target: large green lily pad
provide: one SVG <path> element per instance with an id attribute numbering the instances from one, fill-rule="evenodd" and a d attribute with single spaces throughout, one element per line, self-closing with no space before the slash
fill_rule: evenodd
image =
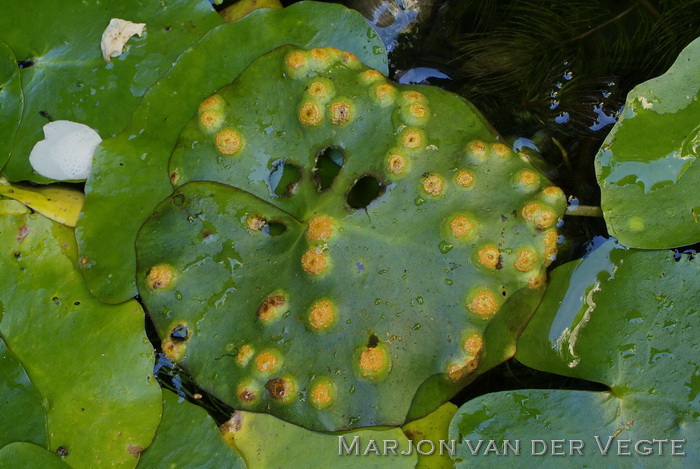
<path id="1" fill-rule="evenodd" d="M 0 40 L 0 122 L 2 122 L 2 126 L 0 126 L 0 171 L 10 157 L 15 136 L 16 131 L 20 124 L 23 104 L 23 97 L 20 80 L 20 73 L 15 56 L 7 44 Z"/>
<path id="2" fill-rule="evenodd" d="M 246 465 L 241 457 L 227 445 L 215 423 L 207 414 L 205 410 L 199 407 L 179 398 L 176 394 L 164 389 L 163 394 L 163 415 L 152 444 L 141 454 L 138 469 L 156 469 L 167 468 L 172 469 L 181 468 L 185 469 L 208 468 L 245 469 Z"/>
<path id="3" fill-rule="evenodd" d="M 157 208 L 137 237 L 138 290 L 156 324 L 167 354 L 186 368 L 200 385 L 234 407 L 266 412 L 314 430 L 335 430 L 363 426 L 403 424 L 418 391 L 430 380 L 419 417 L 433 410 L 478 374 L 480 360 L 487 354 L 496 356 L 513 345 L 486 338 L 491 318 L 519 313 L 501 305 L 521 290 L 537 290 L 544 284 L 546 267 L 556 251 L 557 233 L 554 227 L 564 208 L 564 193 L 497 139 L 481 117 L 463 99 L 434 87 L 397 87 L 350 55 L 335 49 L 302 49 L 287 45 L 256 60 L 229 86 L 203 101 L 198 116 L 187 126 L 170 161 L 173 183 L 187 182 Z M 343 155 L 342 169 L 324 188 L 315 165 L 329 147 Z M 354 206 L 353 192 L 369 178 L 381 185 L 379 197 L 365 208 Z M 296 167 L 300 181 L 274 183 L 281 167 Z"/>
<path id="4" fill-rule="evenodd" d="M 43 139 L 43 126 L 52 120 L 67 120 L 83 123 L 95 129 L 103 139 L 122 131 L 129 121 L 132 113 L 147 90 L 168 71 L 179 54 L 198 40 L 209 30 L 221 24 L 221 19 L 206 0 L 122 0 L 114 2 L 95 0 L 34 0 L 31 8 L 20 2 L 7 2 L 0 17 L 0 39 L 7 43 L 22 66 L 21 79 L 25 102 L 21 121 L 12 150 L 12 156 L 3 171 L 10 181 L 27 180 L 45 182 L 49 180 L 33 172 L 28 156 L 35 143 Z M 102 35 L 113 17 L 146 24 L 144 36 L 131 38 L 124 53 L 107 63 L 103 58 L 100 46 Z"/>
<path id="5" fill-rule="evenodd" d="M 61 447 L 67 463 L 74 467 L 97 467 L 108 463 L 128 467 L 135 467 L 139 451 L 149 445 L 159 421 L 161 406 L 160 390 L 152 375 L 153 350 L 145 335 L 143 311 L 137 302 L 132 301 L 116 306 L 104 305 L 90 294 L 80 273 L 74 268 L 75 243 L 72 230 L 38 215 L 0 216 L 0 243 L 3 247 L 0 257 L 0 334 L 12 356 L 24 369 L 46 412 L 45 427 L 48 433 L 48 448 L 55 453 Z M 3 414 L 3 425 L 25 426 L 30 409 Z M 15 382 L 36 400 L 26 381 L 15 365 Z M 35 437 L 19 436 L 20 441 L 36 441 Z M 42 429 L 40 424 L 35 431 L 41 435 Z"/>
<path id="6" fill-rule="evenodd" d="M 602 207 L 609 232 L 627 246 L 646 249 L 676 247 L 700 242 L 700 200 L 697 189 L 700 182 L 700 163 L 697 159 L 700 146 L 700 38 L 683 50 L 674 64 L 664 75 L 640 84 L 629 93 L 623 114 L 604 142 L 596 158 L 596 172 L 602 195 Z"/>
<path id="7" fill-rule="evenodd" d="M 269 415 L 238 411 L 221 428 L 224 437 L 231 447 L 243 454 L 248 469 L 263 469 L 293 467 L 312 469 L 336 468 L 341 469 L 404 469 L 415 468 L 417 461 L 417 453 L 400 429 L 365 429 L 339 434 L 316 433 L 283 421 Z"/>
<path id="8" fill-rule="evenodd" d="M 700 336 L 700 310 L 696 296 L 700 288 L 700 262 L 686 255 L 675 258 L 673 252 L 622 250 L 609 241 L 585 259 L 569 263 L 554 270 L 545 298 L 518 343 L 517 358 L 530 367 L 605 384 L 611 388 L 608 392 L 553 390 L 522 390 L 489 394 L 469 402 L 458 411 L 451 424 L 450 437 L 471 442 L 458 445 L 457 467 L 510 467 L 515 463 L 545 467 L 561 467 L 568 463 L 581 467 L 694 467 L 700 462 Z M 502 454 L 504 440 L 521 443 L 521 456 L 496 456 L 496 452 L 484 454 L 491 440 Z M 581 456 L 572 446 L 582 446 Z M 544 451 L 543 457 L 531 455 Z M 678 440 L 674 451 L 672 440 Z"/>
<path id="9" fill-rule="evenodd" d="M 246 66 L 263 53 L 287 43 L 311 47 L 335 46 L 355 53 L 360 59 L 383 72 L 387 71 L 386 58 L 381 41 L 361 15 L 340 5 L 302 2 L 281 10 L 259 10 L 234 23 L 226 24 L 213 30 L 197 44 L 182 54 L 166 77 L 148 92 L 128 128 L 118 136 L 103 142 L 96 153 L 92 174 L 86 185 L 87 199 L 76 232 L 82 258 L 81 266 L 92 292 L 105 302 L 116 303 L 135 296 L 135 259 L 133 246 L 137 231 L 159 202 L 172 193 L 167 169 L 168 159 L 184 126 L 196 112 L 199 102 L 234 79 Z"/>

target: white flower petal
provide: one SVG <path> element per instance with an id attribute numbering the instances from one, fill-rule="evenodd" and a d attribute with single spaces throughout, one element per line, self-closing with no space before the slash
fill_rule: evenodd
<path id="1" fill-rule="evenodd" d="M 44 126 L 45 139 L 36 143 L 30 154 L 29 161 L 35 171 L 42 176 L 57 180 L 84 180 L 89 176 L 92 165 L 92 158 L 95 150 L 101 141 L 99 135 L 91 128 L 83 124 L 67 121 L 55 121 Z"/>
<path id="2" fill-rule="evenodd" d="M 106 62 L 111 62 L 111 57 L 117 57 L 122 53 L 125 45 L 133 35 L 142 36 L 146 23 L 135 23 L 125 20 L 117 18 L 113 18 L 103 33 L 101 41 L 101 46 L 103 57 Z"/>

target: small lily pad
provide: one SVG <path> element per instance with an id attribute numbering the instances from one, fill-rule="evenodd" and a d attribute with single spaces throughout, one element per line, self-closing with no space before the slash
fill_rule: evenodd
<path id="1" fill-rule="evenodd" d="M 700 164 L 698 160 L 700 145 L 700 38 L 683 50 L 674 64 L 664 75 L 638 85 L 628 95 L 623 114 L 604 142 L 596 158 L 596 175 L 601 188 L 602 206 L 609 232 L 628 247 L 650 249 L 676 247 L 700 242 L 700 199 L 697 194 L 700 181 Z"/>
<path id="2" fill-rule="evenodd" d="M 611 387 L 608 392 L 554 390 L 520 390 L 489 394 L 470 401 L 459 409 L 451 424 L 450 437 L 460 441 L 455 467 L 510 467 L 517 463 L 556 468 L 570 461 L 580 467 L 638 467 L 650 464 L 660 467 L 692 467 L 700 464 L 700 337 L 700 310 L 696 296 L 700 288 L 700 262 L 685 254 L 676 258 L 672 252 L 625 250 L 610 241 L 584 259 L 566 264 L 554 270 L 545 298 L 518 343 L 517 358 L 527 365 L 541 370 L 601 383 Z M 506 440 L 512 445 L 520 444 L 520 456 L 512 450 L 503 457 Z M 487 453 L 491 441 L 495 450 Z"/>

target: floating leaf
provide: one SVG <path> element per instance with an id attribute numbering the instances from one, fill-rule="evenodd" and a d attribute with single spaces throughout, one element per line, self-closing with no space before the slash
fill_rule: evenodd
<path id="1" fill-rule="evenodd" d="M 223 9 L 220 13 L 224 21 L 231 22 L 238 20 L 258 9 L 272 8 L 273 9 L 281 9 L 283 7 L 279 0 L 240 0 L 235 3 Z"/>
<path id="2" fill-rule="evenodd" d="M 609 232 L 627 246 L 647 249 L 677 247 L 700 242 L 700 200 L 697 195 L 697 188 L 700 183 L 700 161 L 697 162 L 700 146 L 700 38 L 683 50 L 674 64 L 664 75 L 640 84 L 629 93 L 623 114 L 604 142 L 596 158 L 596 171 L 601 190 L 603 211 Z"/>
<path id="3" fill-rule="evenodd" d="M 448 439 L 448 428 L 451 420 L 457 410 L 457 406 L 449 402 L 444 404 L 430 414 L 423 418 L 412 422 L 403 427 L 403 431 L 406 436 L 413 441 L 414 448 L 418 449 L 418 462 L 415 469 L 453 469 L 453 462 L 449 455 L 452 447 Z M 446 446 L 440 446 L 441 441 L 448 445 Z M 420 443 L 423 441 L 429 441 L 432 443 Z M 431 451 L 434 446 L 435 450 Z"/>
<path id="4" fill-rule="evenodd" d="M 81 219 L 76 229 L 80 250 L 85 262 L 81 264 L 91 291 L 105 302 L 117 303 L 135 296 L 135 261 L 133 246 L 138 229 L 161 200 L 171 194 L 172 190 L 167 171 L 167 162 L 182 129 L 195 113 L 198 103 L 219 88 L 229 83 L 258 56 L 284 44 L 295 44 L 312 47 L 332 45 L 355 53 L 365 62 L 386 73 L 386 56 L 379 39 L 361 15 L 338 5 L 309 2 L 302 2 L 281 10 L 262 10 L 233 23 L 226 24 L 214 30 L 179 58 L 168 75 L 147 93 L 129 128 L 117 137 L 104 141 L 96 153 L 92 175 L 86 186 L 87 199 Z"/>
<path id="5" fill-rule="evenodd" d="M 151 315 L 171 359 L 182 364 L 202 387 L 236 408 L 266 412 L 314 430 L 338 430 L 360 426 L 399 425 L 405 422 L 417 393 L 431 379 L 413 419 L 429 413 L 486 368 L 479 365 L 483 356 L 500 357 L 515 347 L 513 333 L 502 334 L 504 339 L 488 340 L 491 317 L 520 318 L 510 329 L 515 331 L 525 323 L 519 312 L 501 305 L 519 291 L 538 290 L 545 282 L 545 270 L 556 250 L 556 224 L 564 208 L 563 193 L 506 146 L 495 142 L 496 136 L 462 98 L 435 88 L 392 85 L 378 71 L 365 68 L 353 55 L 331 48 L 306 50 L 287 45 L 256 60 L 232 84 L 201 103 L 198 116 L 185 129 L 169 164 L 174 183 L 183 184 L 144 225 L 137 240 L 139 292 Z M 342 164 L 327 188 L 318 176 L 317 161 L 340 152 Z"/>
<path id="6" fill-rule="evenodd" d="M 87 289 L 81 274 L 74 266 L 75 243 L 72 230 L 38 215 L 0 216 L 0 243 L 4 248 L 0 255 L 0 304 L 3 311 L 0 333 L 8 349 L 23 368 L 45 404 L 49 448 L 53 452 L 63 447 L 66 462 L 75 467 L 97 467 L 106 461 L 126 467 L 135 467 L 138 455 L 132 448 L 148 446 L 158 424 L 161 407 L 161 392 L 152 375 L 153 352 L 144 332 L 144 315 L 139 303 L 132 301 L 116 306 L 105 305 L 94 298 Z M 24 424 L 26 412 L 2 415 L 19 427 Z"/>
<path id="7" fill-rule="evenodd" d="M 561 467 L 564 453 L 578 466 L 597 467 L 637 467 L 649 464 L 667 467 L 693 467 L 700 463 L 700 337 L 700 310 L 696 295 L 700 288 L 700 262 L 684 254 L 675 260 L 673 252 L 622 250 L 609 241 L 585 259 L 569 263 L 555 269 L 544 300 L 519 341 L 517 357 L 527 365 L 541 370 L 607 384 L 609 392 L 554 390 L 522 390 L 487 394 L 462 406 L 452 421 L 449 437 L 470 442 L 458 445 L 457 467 L 511 467 L 514 463 L 536 465 L 540 467 Z M 520 441 L 521 455 L 517 457 L 511 449 L 509 458 L 495 455 L 503 452 L 506 439 L 512 445 Z M 484 454 L 492 440 L 496 452 Z M 570 445 L 582 447 L 580 456 Z M 671 440 L 679 440 L 674 451 Z M 670 456 L 683 451 L 685 456 Z"/>
<path id="8" fill-rule="evenodd" d="M 153 469 L 182 467 L 187 468 L 210 467 L 232 469 L 246 469 L 245 464 L 240 456 L 227 445 L 213 420 L 207 414 L 205 410 L 195 405 L 183 400 L 173 393 L 163 389 L 163 415 L 152 444 L 141 454 L 137 469 Z"/>
<path id="9" fill-rule="evenodd" d="M 53 185 L 45 186 L 35 186 L 19 184 L 11 185 L 0 179 L 0 195 L 17 200 L 28 207 L 55 221 L 70 227 L 74 227 L 84 202 L 84 194 L 79 190 L 66 186 Z"/>
<path id="10" fill-rule="evenodd" d="M 147 89 L 168 71 L 179 54 L 198 40 L 209 30 L 223 22 L 206 0 L 162 0 L 105 2 L 98 0 L 68 0 L 57 3 L 51 0 L 34 0 L 30 9 L 20 2 L 7 2 L 0 17 L 0 39 L 8 44 L 22 67 L 21 78 L 25 102 L 20 126 L 17 132 L 11 158 L 4 169 L 6 177 L 11 181 L 26 180 L 45 182 L 49 180 L 32 172 L 28 157 L 34 144 L 43 139 L 42 125 L 54 120 L 67 120 L 85 124 L 97 131 L 103 139 L 123 130 Z M 132 38 L 123 54 L 108 63 L 102 57 L 100 44 L 103 32 L 113 17 L 147 23 L 145 36 Z"/>
<path id="11" fill-rule="evenodd" d="M 25 468 L 34 467 L 44 469 L 68 469 L 70 466 L 63 462 L 60 457 L 39 446 L 30 443 L 20 442 L 15 442 L 0 448 L 0 467 L 5 468 Z"/>
<path id="12" fill-rule="evenodd" d="M 15 136 L 16 131 L 20 124 L 23 104 L 23 95 L 21 90 L 20 73 L 15 56 L 7 44 L 0 40 L 0 121 L 3 125 L 0 125 L 0 171 L 10 157 Z"/>
<path id="13" fill-rule="evenodd" d="M 385 430 L 367 429 L 340 434 L 326 434 L 313 432 L 285 422 L 269 415 L 238 411 L 221 428 L 224 437 L 231 446 L 242 454 L 249 469 L 263 469 L 289 467 L 291 466 L 312 469 L 336 468 L 341 469 L 367 468 L 378 469 L 390 468 L 395 469 L 414 468 L 417 462 L 416 451 L 409 447 L 409 441 L 399 428 Z"/>
<path id="14" fill-rule="evenodd" d="M 7 348 L 4 342 L 0 338 L 0 413 L 3 417 L 0 421 L 0 448 L 9 443 L 16 441 L 22 441 L 29 442 L 48 447 L 48 437 L 46 423 L 46 413 L 42 402 L 42 398 L 30 381 L 23 367 Z M 0 320 L 3 312 L 0 303 Z"/>

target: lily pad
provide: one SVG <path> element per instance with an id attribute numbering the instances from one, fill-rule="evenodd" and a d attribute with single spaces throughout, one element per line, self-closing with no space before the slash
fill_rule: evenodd
<path id="1" fill-rule="evenodd" d="M 39 446 L 30 443 L 22 442 L 15 442 L 0 448 L 0 467 L 5 468 L 20 468 L 35 467 L 45 469 L 68 469 L 69 467 L 58 455 L 54 454 Z"/>
<path id="2" fill-rule="evenodd" d="M 74 467 L 97 467 L 106 461 L 126 467 L 135 467 L 138 454 L 135 448 L 144 448 L 149 445 L 159 421 L 161 406 L 161 391 L 152 375 L 153 350 L 145 335 L 143 310 L 137 302 L 132 301 L 116 306 L 104 305 L 90 294 L 80 273 L 74 266 L 75 243 L 72 230 L 38 215 L 0 216 L 0 243 L 4 248 L 0 255 L 0 307 L 2 314 L 0 333 L 9 351 L 24 369 L 44 406 L 49 449 L 55 453 L 61 447 L 67 463 Z M 23 426 L 29 409 L 4 415 L 2 419 Z"/>
<path id="3" fill-rule="evenodd" d="M 0 126 L 0 171 L 10 157 L 15 136 L 17 129 L 20 125 L 23 105 L 23 96 L 21 88 L 20 73 L 15 56 L 9 46 L 0 40 L 0 122 L 2 122 L 2 126 Z"/>
<path id="4" fill-rule="evenodd" d="M 129 121 L 132 113 L 147 90 L 168 71 L 179 54 L 196 42 L 209 30 L 221 24 L 221 19 L 206 0 L 164 0 L 103 2 L 99 0 L 68 0 L 58 3 L 51 0 L 35 0 L 30 10 L 20 2 L 10 2 L 4 6 L 0 22 L 0 40 L 8 43 L 20 65 L 24 105 L 21 122 L 15 138 L 11 157 L 4 169 L 5 176 L 11 181 L 27 180 L 45 183 L 49 180 L 33 172 L 28 157 L 34 144 L 43 139 L 42 126 L 53 120 L 67 120 L 85 124 L 97 131 L 103 139 L 122 131 Z M 100 48 L 101 36 L 113 17 L 147 24 L 144 36 L 131 38 L 122 54 L 108 63 L 103 58 Z"/>
<path id="5" fill-rule="evenodd" d="M 186 128 L 170 160 L 173 183 L 184 184 L 154 212 L 137 237 L 138 290 L 155 323 L 169 357 L 184 366 L 203 387 L 236 408 L 267 412 L 316 431 L 404 423 L 417 393 L 431 380 L 415 418 L 428 414 L 485 369 L 479 362 L 513 349 L 514 340 L 488 340 L 490 319 L 520 315 L 506 301 L 520 291 L 538 290 L 544 285 L 546 268 L 556 251 L 556 224 L 564 209 L 564 193 L 496 138 L 481 116 L 461 98 L 436 88 L 392 85 L 378 71 L 365 68 L 353 55 L 331 48 L 308 50 L 286 45 L 254 61 L 237 80 L 200 104 L 199 115 Z M 340 154 L 335 178 L 325 182 L 316 165 L 332 151 Z M 356 205 L 374 186 L 376 199 Z M 296 180 L 282 182 L 296 172 Z"/>
<path id="6" fill-rule="evenodd" d="M 515 463 L 536 465 L 540 467 L 560 467 L 568 461 L 578 466 L 597 467 L 637 467 L 648 465 L 670 467 L 692 467 L 700 463 L 700 374 L 699 349 L 700 308 L 697 302 L 697 293 L 700 289 L 700 262 L 686 255 L 676 258 L 672 252 L 624 250 L 609 241 L 585 259 L 566 264 L 554 270 L 543 302 L 519 341 L 517 358 L 533 368 L 601 383 L 611 387 L 609 392 L 554 390 L 521 390 L 489 394 L 473 400 L 462 406 L 452 421 L 449 437 L 460 440 L 456 467 L 510 467 Z M 518 457 L 512 450 L 503 457 L 506 439 L 513 445 L 519 440 L 521 453 Z M 486 452 L 491 440 L 496 451 Z"/>
<path id="7" fill-rule="evenodd" d="M 278 419 L 269 415 L 238 411 L 220 429 L 229 445 L 241 453 L 245 459 L 248 469 L 264 469 L 288 467 L 292 466 L 313 469 L 337 468 L 342 469 L 392 469 L 415 468 L 417 460 L 417 452 L 409 446 L 409 441 L 400 429 L 366 429 L 340 434 L 326 434 L 313 432 Z"/>
<path id="8" fill-rule="evenodd" d="M 418 455 L 418 462 L 415 469 L 453 469 L 453 462 L 450 456 L 451 447 L 448 438 L 449 425 L 458 408 L 454 404 L 447 402 L 430 414 L 421 419 L 411 422 L 402 428 L 405 435 L 412 441 Z M 446 442 L 449 446 L 440 446 L 441 441 Z"/>
<path id="9" fill-rule="evenodd" d="M 179 58 L 168 75 L 148 92 L 128 128 L 117 137 L 104 141 L 97 150 L 92 173 L 86 184 L 87 201 L 76 229 L 82 260 L 81 265 L 91 291 L 103 301 L 117 303 L 136 295 L 134 243 L 137 231 L 159 202 L 172 193 L 167 166 L 169 157 L 183 128 L 196 112 L 199 102 L 232 80 L 258 56 L 284 44 L 294 44 L 311 47 L 335 46 L 356 53 L 360 59 L 386 73 L 386 57 L 381 41 L 361 15 L 340 5 L 311 2 L 302 2 L 280 10 L 260 9 L 238 21 L 217 27 Z"/>
<path id="10" fill-rule="evenodd" d="M 227 445 L 215 423 L 207 414 L 205 410 L 180 398 L 172 392 L 163 389 L 163 415 L 152 444 L 141 454 L 138 465 L 138 469 L 183 468 L 191 469 L 200 468 L 246 469 L 246 465 L 241 457 Z"/>
<path id="11" fill-rule="evenodd" d="M 700 203 L 697 188 L 700 183 L 700 163 L 698 159 L 700 144 L 700 38 L 683 50 L 674 64 L 664 75 L 640 84 L 629 93 L 623 114 L 606 139 L 596 157 L 596 173 L 601 189 L 603 211 L 609 232 L 627 246 L 647 249 L 677 247 L 700 242 Z"/>
<path id="12" fill-rule="evenodd" d="M 41 396 L 33 386 L 23 367 L 7 348 L 4 342 L 0 338 L 0 413 L 3 417 L 0 421 L 0 448 L 9 443 L 17 441 L 31 442 L 43 446 L 48 446 L 48 437 L 46 423 L 46 415 Z M 0 319 L 3 311 L 0 307 Z"/>

